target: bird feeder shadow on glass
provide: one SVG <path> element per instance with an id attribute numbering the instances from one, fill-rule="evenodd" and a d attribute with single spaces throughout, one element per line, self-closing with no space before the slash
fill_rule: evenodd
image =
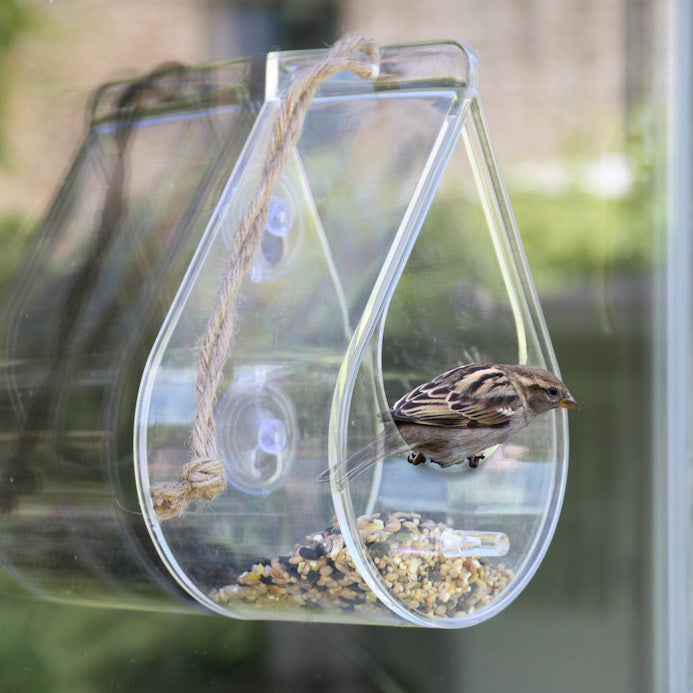
<path id="1" fill-rule="evenodd" d="M 198 177 L 172 227 L 193 229 L 196 248 L 185 274 L 179 260 L 190 248 L 191 238 L 170 244 L 167 262 L 151 259 L 160 275 L 147 274 L 150 293 L 128 317 L 132 343 L 151 351 L 138 381 L 130 352 L 123 350 L 118 368 L 104 374 L 110 412 L 135 407 L 133 381 L 139 388 L 132 427 L 139 508 L 123 503 L 123 468 L 100 448 L 94 472 L 104 473 L 105 496 L 119 501 L 109 513 L 128 523 L 144 522 L 152 539 L 137 533 L 136 561 L 153 582 L 177 585 L 200 606 L 231 617 L 457 627 L 472 625 L 497 614 L 518 595 L 536 570 L 548 546 L 560 512 L 567 471 L 566 412 L 553 411 L 534 420 L 526 430 L 487 455 L 478 468 L 407 464 L 406 455 L 386 458 L 353 480 L 344 480 L 344 460 L 391 424 L 382 415 L 403 393 L 443 371 L 464 362 L 530 363 L 558 371 L 479 102 L 476 57 L 464 46 L 449 42 L 386 47 L 378 76 L 368 80 L 343 72 L 323 82 L 310 105 L 300 136 L 273 191 L 267 226 L 234 305 L 235 335 L 215 404 L 216 437 L 229 486 L 214 500 L 195 503 L 177 518 L 158 519 L 151 498 L 151 488 L 176 476 L 190 458 L 190 437 L 194 419 L 197 352 L 215 303 L 232 239 L 258 184 L 269 131 L 282 99 L 298 74 L 324 54 L 320 51 L 269 54 L 260 80 L 266 91 L 259 111 L 241 89 L 223 112 L 245 114 L 235 132 L 246 139 L 243 147 L 218 148 L 206 182 Z M 161 115 L 147 121 L 152 132 L 172 126 L 164 102 Z M 14 390 L 28 390 L 42 375 L 13 375 Z M 148 325 L 159 315 L 158 336 L 134 336 L 139 322 Z M 159 300 L 176 279 L 180 284 L 163 317 Z M 161 200 L 153 198 L 141 214 L 161 217 Z M 99 136 L 115 138 L 119 123 L 108 121 Z M 257 78 L 257 66 L 243 62 L 245 83 Z M 86 361 L 70 373 L 72 386 L 89 369 Z M 105 438 L 114 431 L 116 417 L 100 421 Z M 17 570 L 17 562 L 0 546 L 7 569 Z M 73 324 L 87 320 L 89 309 L 81 305 Z M 123 251 L 135 257 L 141 250 L 135 241 Z M 68 526 L 77 500 L 64 512 Z M 329 484 L 316 479 L 329 467 Z M 109 294 L 107 271 L 101 296 Z"/>

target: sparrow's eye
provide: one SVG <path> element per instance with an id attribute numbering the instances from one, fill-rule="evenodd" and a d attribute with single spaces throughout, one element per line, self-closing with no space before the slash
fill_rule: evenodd
<path id="1" fill-rule="evenodd" d="M 556 397 L 558 394 L 558 389 L 554 386 L 550 386 L 547 391 L 550 397 Z"/>

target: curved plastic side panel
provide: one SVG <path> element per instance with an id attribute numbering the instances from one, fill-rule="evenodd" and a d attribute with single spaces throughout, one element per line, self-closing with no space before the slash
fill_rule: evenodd
<path id="1" fill-rule="evenodd" d="M 430 463 L 423 467 L 408 465 L 403 458 L 385 460 L 382 468 L 359 476 L 349 484 L 342 483 L 340 462 L 364 445 L 364 432 L 374 425 L 369 409 L 385 407 L 416 385 L 461 362 L 530 363 L 557 371 L 556 363 L 488 137 L 478 100 L 474 100 L 462 123 L 460 140 L 455 146 L 432 202 L 424 197 L 413 201 L 412 220 L 429 211 L 420 233 L 416 224 L 402 228 L 396 242 L 404 249 L 388 258 L 344 360 L 333 404 L 330 447 L 336 513 L 355 563 L 368 585 L 393 612 L 414 623 L 454 628 L 472 625 L 493 616 L 515 598 L 533 575 L 548 547 L 560 512 L 567 474 L 567 426 L 564 410 L 537 418 L 526 430 L 498 449 L 490 449 L 478 470 L 464 465 L 443 470 Z M 401 555 L 414 555 L 403 589 L 394 589 L 389 567 L 376 559 L 359 529 L 359 516 L 366 511 L 372 516 L 390 519 L 393 530 L 376 537 Z M 373 368 L 382 373 L 383 389 L 372 388 Z M 404 510 L 412 523 L 404 534 L 398 520 Z M 440 575 L 456 574 L 455 588 Z M 411 252 L 404 250 L 413 240 Z"/>

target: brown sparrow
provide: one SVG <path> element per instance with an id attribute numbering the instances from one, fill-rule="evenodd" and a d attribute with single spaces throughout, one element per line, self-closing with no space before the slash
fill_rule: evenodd
<path id="1" fill-rule="evenodd" d="M 425 462 L 427 458 L 444 468 L 468 461 L 471 468 L 476 468 L 484 457 L 481 451 L 507 441 L 524 428 L 537 416 L 555 408 L 578 409 L 578 405 L 564 384 L 553 374 L 537 366 L 482 363 L 456 367 L 419 386 L 398 400 L 388 412 L 395 424 L 368 445 L 355 453 L 347 460 L 344 478 L 351 479 L 380 460 L 411 449 L 408 461 L 415 465 Z M 318 476 L 318 481 L 328 481 L 329 469 Z"/>

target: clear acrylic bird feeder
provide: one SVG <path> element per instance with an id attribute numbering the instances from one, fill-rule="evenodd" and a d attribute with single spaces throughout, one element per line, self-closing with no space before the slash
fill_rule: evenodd
<path id="1" fill-rule="evenodd" d="M 233 304 L 235 328 L 214 406 L 216 439 L 227 487 L 212 500 L 195 501 L 180 515 L 164 519 L 155 513 L 151 490 L 175 477 L 189 460 L 194 415 L 197 354 L 216 301 L 230 245 L 259 183 L 270 128 L 290 87 L 325 51 L 288 52 L 214 68 L 216 83 L 225 81 L 224 98 L 211 88 L 211 68 L 186 72 L 174 67 L 156 77 L 165 84 L 129 119 L 108 116 L 110 108 L 121 114 L 128 85 L 113 85 L 100 94 L 88 142 L 69 182 L 75 204 L 54 210 L 50 229 L 70 241 L 38 244 L 30 280 L 20 281 L 12 295 L 13 312 L 4 322 L 8 384 L 3 407 L 13 413 L 14 436 L 2 443 L 10 460 L 23 444 L 22 464 L 40 478 L 1 521 L 0 561 L 19 582 L 53 595 L 61 578 L 70 582 L 70 562 L 49 561 L 48 544 L 80 557 L 86 587 L 129 601 L 181 594 L 208 610 L 233 617 L 457 627 L 472 625 L 497 614 L 517 596 L 535 572 L 549 544 L 560 512 L 567 471 L 567 426 L 562 409 L 539 417 L 520 435 L 487 454 L 479 468 L 407 464 L 406 456 L 387 458 L 349 483 L 339 475 L 347 456 L 375 439 L 385 424 L 382 415 L 400 395 L 451 366 L 474 361 L 534 364 L 558 371 L 479 102 L 476 57 L 457 42 L 384 47 L 378 73 L 365 79 L 344 70 L 322 82 L 310 104 L 302 129 L 273 187 L 266 227 Z M 83 271 L 98 244 L 98 231 L 88 240 L 84 226 L 107 207 L 117 167 L 126 162 L 131 178 L 115 236 L 101 242 L 104 257 L 92 271 Z M 70 313 L 53 346 L 38 349 L 42 315 L 62 314 Z M 51 380 L 53 412 L 27 425 L 42 382 Z M 18 536 L 26 530 L 42 549 L 30 561 Z M 58 536 L 38 518 L 61 517 Z M 182 84 L 195 84 L 196 99 L 181 99 Z M 326 467 L 332 470 L 330 484 L 316 481 Z M 75 253 L 83 259 L 70 270 L 64 262 Z M 105 549 L 97 549 L 89 534 L 99 533 Z M 77 195 L 79 176 L 91 176 Z M 93 177 L 103 180 L 100 196 Z"/>

